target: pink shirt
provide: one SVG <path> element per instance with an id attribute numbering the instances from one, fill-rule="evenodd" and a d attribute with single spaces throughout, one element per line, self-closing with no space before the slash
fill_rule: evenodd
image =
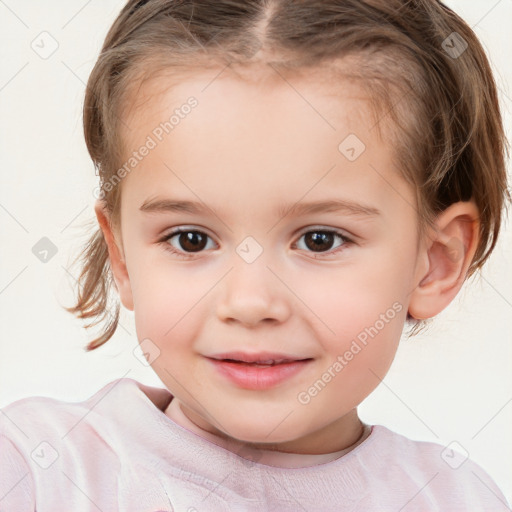
<path id="1" fill-rule="evenodd" d="M 363 442 L 347 453 L 308 455 L 265 453 L 255 460 L 247 460 L 248 453 L 241 447 L 222 445 L 215 436 L 201 433 L 176 417 L 176 422 L 164 413 L 173 397 L 167 390 L 147 387 L 131 379 L 123 378 L 111 382 L 84 402 L 70 403 L 42 397 L 32 397 L 19 400 L 0 410 L 0 512 L 68 512 L 92 511 L 111 512 L 239 512 L 250 511 L 295 512 L 299 511 L 346 512 L 506 511 L 510 510 L 504 495 L 481 467 L 464 456 L 435 443 L 411 440 L 380 425 L 373 425 L 371 433 Z"/>

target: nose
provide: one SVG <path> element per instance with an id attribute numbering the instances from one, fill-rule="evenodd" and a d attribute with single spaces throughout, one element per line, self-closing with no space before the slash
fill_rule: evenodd
<path id="1" fill-rule="evenodd" d="M 260 324 L 281 323 L 287 319 L 291 310 L 289 301 L 290 293 L 280 278 L 276 277 L 277 272 L 267 266 L 267 261 L 260 257 L 255 262 L 236 261 L 232 269 L 223 281 L 220 297 L 217 303 L 217 316 L 221 321 L 229 323 L 238 323 L 246 327 L 253 328 Z"/>

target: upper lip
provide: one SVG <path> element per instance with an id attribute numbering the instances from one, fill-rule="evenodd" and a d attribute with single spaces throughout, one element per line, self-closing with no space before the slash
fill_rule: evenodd
<path id="1" fill-rule="evenodd" d="M 301 360 L 312 359 L 308 357 L 303 357 L 280 353 L 268 352 L 249 353 L 237 351 L 238 352 L 221 353 L 207 356 L 212 359 L 221 360 L 227 359 L 249 363 L 282 363 Z"/>

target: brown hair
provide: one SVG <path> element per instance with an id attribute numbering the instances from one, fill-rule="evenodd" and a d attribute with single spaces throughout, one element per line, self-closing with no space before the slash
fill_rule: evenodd
<path id="1" fill-rule="evenodd" d="M 480 216 L 480 242 L 468 272 L 468 277 L 482 266 L 495 246 L 500 228 L 503 206 L 510 197 L 507 185 L 505 158 L 508 154 L 495 83 L 488 59 L 474 32 L 462 19 L 440 1 L 432 0 L 219 0 L 130 0 L 122 10 L 107 34 L 102 50 L 88 80 L 83 111 L 85 139 L 89 153 L 99 173 L 102 198 L 111 217 L 111 226 L 119 225 L 121 186 L 105 188 L 123 162 L 122 113 L 137 86 L 160 71 L 191 71 L 209 66 L 251 69 L 271 69 L 279 73 L 296 74 L 316 69 L 333 70 L 336 61 L 353 62 L 340 73 L 332 76 L 355 80 L 368 94 L 379 135 L 386 133 L 394 147 L 397 167 L 416 191 L 420 225 L 431 224 L 436 215 L 457 201 L 475 200 Z M 80 255 L 82 265 L 76 306 L 66 309 L 82 318 L 97 318 L 95 325 L 112 317 L 100 336 L 88 344 L 87 350 L 93 350 L 109 340 L 115 332 L 119 318 L 119 300 L 113 314 L 106 308 L 112 280 L 106 243 L 98 227 Z"/>

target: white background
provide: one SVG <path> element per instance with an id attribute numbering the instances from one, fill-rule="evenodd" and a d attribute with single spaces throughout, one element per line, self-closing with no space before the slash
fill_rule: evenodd
<path id="1" fill-rule="evenodd" d="M 85 84 L 110 24 L 124 4 L 124 0 L 57 1 L 1 0 L 0 7 L 1 60 L 0 79 L 1 166 L 0 209 L 2 260 L 0 272 L 0 407 L 26 396 L 43 395 L 73 401 L 85 399 L 114 379 L 126 376 L 150 385 L 163 386 L 151 369 L 143 366 L 132 354 L 137 344 L 132 313 L 123 310 L 120 329 L 106 345 L 88 354 L 82 349 L 90 338 L 80 322 L 60 307 L 71 304 L 74 296 L 71 287 L 78 270 L 67 270 L 82 244 L 88 237 L 83 225 L 94 219 L 92 190 L 97 186 L 97 179 L 83 140 L 81 113 Z M 432 441 L 445 445 L 455 440 L 491 475 L 512 505 L 512 302 L 511 227 L 508 219 L 499 244 L 487 265 L 425 333 L 409 340 L 404 337 L 392 368 L 380 386 L 360 407 L 362 420 L 382 425 L 414 439 Z M 452 0 L 445 3 L 465 19 L 480 38 L 490 58 L 500 90 L 500 98 L 509 139 L 512 125 L 511 0 Z M 48 31 L 60 46 L 49 58 L 43 60 L 30 46 L 42 31 Z M 48 237 L 57 248 L 58 253 L 45 264 L 35 257 L 31 248 L 43 237 Z"/>

